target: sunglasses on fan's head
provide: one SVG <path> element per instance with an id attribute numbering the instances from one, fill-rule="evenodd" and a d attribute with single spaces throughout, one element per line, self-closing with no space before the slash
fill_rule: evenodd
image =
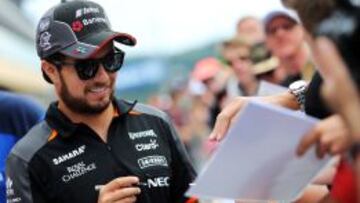
<path id="1" fill-rule="evenodd" d="M 117 72 L 122 67 L 124 59 L 125 54 L 122 50 L 115 48 L 114 47 L 114 51 L 112 51 L 103 57 L 98 59 L 93 59 L 77 60 L 74 62 L 67 62 L 59 60 L 54 60 L 50 62 L 60 68 L 63 66 L 73 66 L 75 69 L 79 78 L 82 80 L 88 80 L 94 78 L 100 66 L 100 64 L 102 64 L 106 72 L 112 73 Z"/>
<path id="2" fill-rule="evenodd" d="M 278 32 L 277 31 L 281 30 L 288 31 L 292 30 L 297 24 L 294 22 L 286 22 L 288 23 L 279 24 L 281 25 L 272 26 L 268 26 L 265 30 L 266 34 L 269 35 L 274 35 Z"/>

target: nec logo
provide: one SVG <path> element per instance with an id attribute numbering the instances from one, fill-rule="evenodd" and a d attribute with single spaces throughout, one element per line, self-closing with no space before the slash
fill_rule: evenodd
<path id="1" fill-rule="evenodd" d="M 147 182 L 148 188 L 152 188 L 165 187 L 169 187 L 170 185 L 170 178 L 166 176 L 164 177 L 159 177 L 148 179 Z"/>
<path id="2" fill-rule="evenodd" d="M 56 165 L 57 165 L 61 163 L 76 157 L 84 153 L 86 148 L 86 147 L 87 146 L 83 145 L 74 150 L 66 154 L 65 154 L 53 159 L 53 163 Z"/>

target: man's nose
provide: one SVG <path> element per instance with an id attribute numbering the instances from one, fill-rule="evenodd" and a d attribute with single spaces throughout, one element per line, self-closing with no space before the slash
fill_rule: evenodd
<path id="1" fill-rule="evenodd" d="M 105 69 L 103 65 L 103 64 L 100 63 L 99 66 L 99 68 L 94 78 L 96 80 L 103 81 L 109 79 L 109 74 Z"/>

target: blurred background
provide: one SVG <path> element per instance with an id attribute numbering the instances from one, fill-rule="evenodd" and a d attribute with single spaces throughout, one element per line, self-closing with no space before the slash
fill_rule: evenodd
<path id="1" fill-rule="evenodd" d="M 116 87 L 118 96 L 125 98 L 145 101 L 155 93 L 166 93 L 174 80 L 186 80 L 196 61 L 207 56 L 218 56 L 217 44 L 235 33 L 235 24 L 242 16 L 251 15 L 261 18 L 267 12 L 281 6 L 279 0 L 256 1 L 230 0 L 214 1 L 198 0 L 194 1 L 188 0 L 155 0 L 151 1 L 135 0 L 95 0 L 105 8 L 114 29 L 119 31 L 128 32 L 137 38 L 139 44 L 133 48 L 125 48 L 127 56 L 126 62 L 120 73 Z M 36 24 L 43 13 L 61 0 L 0 0 L 0 84 L 1 88 L 27 93 L 37 97 L 46 104 L 54 98 L 49 89 L 51 87 L 45 83 L 40 75 L 40 64 L 34 48 L 34 36 Z"/>

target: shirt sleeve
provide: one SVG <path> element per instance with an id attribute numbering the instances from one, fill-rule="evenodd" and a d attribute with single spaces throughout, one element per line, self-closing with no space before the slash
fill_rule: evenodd
<path id="1" fill-rule="evenodd" d="M 12 203 L 12 202 L 21 203 L 44 203 L 48 202 L 45 195 L 46 191 L 42 188 L 42 184 L 40 184 L 40 179 L 39 175 L 35 174 L 29 167 L 29 163 L 18 157 L 14 154 L 10 154 L 7 160 L 6 175 L 6 196 L 7 202 Z"/>

